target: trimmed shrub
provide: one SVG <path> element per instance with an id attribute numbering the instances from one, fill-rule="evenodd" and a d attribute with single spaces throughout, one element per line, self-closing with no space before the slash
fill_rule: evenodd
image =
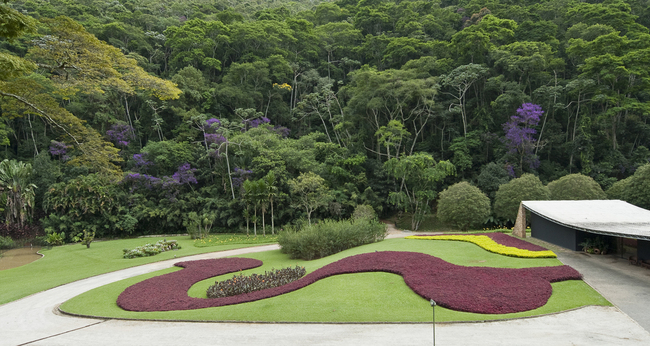
<path id="1" fill-rule="evenodd" d="M 129 258 L 144 257 L 153 256 L 165 251 L 176 250 L 182 248 L 177 244 L 176 240 L 161 240 L 153 244 L 149 243 L 135 248 L 130 250 L 128 249 L 123 249 L 124 254 L 123 255 L 124 258 Z"/>
<path id="2" fill-rule="evenodd" d="M 629 184 L 631 180 L 631 177 L 615 182 L 606 192 L 607 198 L 615 200 L 625 200 L 625 195 Z"/>
<path id="3" fill-rule="evenodd" d="M 454 225 L 463 231 L 467 231 L 471 227 L 476 227 L 482 225 L 491 214 L 490 199 L 478 188 L 469 184 L 468 182 L 461 182 L 451 186 L 440 193 L 438 204 L 437 217 L 444 222 L 449 223 Z"/>
<path id="4" fill-rule="evenodd" d="M 494 212 L 496 216 L 502 219 L 514 222 L 517 216 L 519 206 L 521 201 L 532 200 L 549 200 L 550 196 L 549 189 L 541 183 L 538 177 L 532 174 L 524 174 L 520 177 L 512 180 L 506 184 L 500 186 L 495 198 Z"/>
<path id="5" fill-rule="evenodd" d="M 350 248 L 379 241 L 384 239 L 386 235 L 386 226 L 382 223 L 376 220 L 360 218 L 360 219 L 337 221 L 327 220 L 320 223 L 305 227 L 299 231 L 289 229 L 279 234 L 278 241 L 281 247 L 281 252 L 287 254 L 293 259 L 298 258 L 306 260 L 310 260 L 328 256 Z"/>
<path id="6" fill-rule="evenodd" d="M 207 293 L 207 298 L 218 298 L 238 295 L 275 287 L 281 286 L 297 280 L 304 276 L 307 273 L 304 267 L 297 266 L 294 268 L 285 268 L 278 270 L 273 270 L 260 275 L 256 274 L 245 276 L 242 274 L 233 276 L 233 278 L 224 281 L 218 282 L 208 288 Z"/>
<path id="7" fill-rule="evenodd" d="M 634 175 L 629 178 L 628 186 L 625 189 L 624 200 L 641 208 L 650 209 L 650 164 L 647 164 L 638 168 Z"/>
<path id="8" fill-rule="evenodd" d="M 569 174 L 551 182 L 547 185 L 550 192 L 550 196 L 551 200 L 592 200 L 607 199 L 606 195 L 603 191 L 601 187 L 593 178 L 578 173 L 576 174 Z"/>

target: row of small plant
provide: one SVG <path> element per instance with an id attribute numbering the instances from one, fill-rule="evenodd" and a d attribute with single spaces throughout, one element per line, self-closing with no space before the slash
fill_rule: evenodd
<path id="1" fill-rule="evenodd" d="M 297 266 L 294 268 L 283 268 L 278 270 L 272 269 L 270 272 L 266 271 L 262 275 L 254 274 L 246 277 L 242 274 L 233 276 L 233 278 L 223 281 L 217 282 L 207 289 L 207 298 L 218 298 L 238 295 L 275 287 L 281 286 L 297 280 L 304 276 L 307 273 L 304 267 Z"/>
<path id="2" fill-rule="evenodd" d="M 513 257 L 528 258 L 553 258 L 557 257 L 556 254 L 549 250 L 538 250 L 522 249 L 517 247 L 504 245 L 499 243 L 487 235 L 446 235 L 424 236 L 416 236 L 418 235 L 405 237 L 408 239 L 444 240 L 461 241 L 470 242 L 475 244 L 490 252 Z"/>
<path id="3" fill-rule="evenodd" d="M 383 240 L 386 235 L 386 225 L 374 219 L 362 218 L 339 221 L 327 220 L 319 223 L 306 226 L 300 230 L 289 228 L 280 234 L 278 238 L 282 253 L 288 254 L 291 259 L 298 259 L 310 260 L 328 256 L 350 248 Z"/>
<path id="4" fill-rule="evenodd" d="M 142 246 L 137 247 L 133 249 L 123 249 L 124 254 L 123 255 L 124 258 L 129 258 L 144 257 L 153 256 L 166 251 L 177 250 L 181 248 L 177 243 L 176 240 L 161 240 L 153 244 L 148 243 Z"/>
<path id="5" fill-rule="evenodd" d="M 546 304 L 552 293 L 553 289 L 550 283 L 568 280 L 580 280 L 581 276 L 576 270 L 566 265 L 546 267 L 514 268 L 471 267 L 456 265 L 427 254 L 412 252 L 381 251 L 354 255 L 329 264 L 285 285 L 238 295 L 212 299 L 197 298 L 188 296 L 188 291 L 195 283 L 216 276 L 262 266 L 262 261 L 246 258 L 229 258 L 181 262 L 174 264 L 185 269 L 147 279 L 127 288 L 117 299 L 117 305 L 128 311 L 157 311 L 188 310 L 239 304 L 274 297 L 300 289 L 322 279 L 336 275 L 369 272 L 386 272 L 401 275 L 408 287 L 428 301 L 433 298 L 440 306 L 453 310 L 487 314 L 501 314 L 525 311 L 541 307 Z"/>
<path id="6" fill-rule="evenodd" d="M 194 240 L 194 246 L 199 247 L 204 247 L 224 245 L 231 244 L 260 244 L 275 243 L 279 240 L 277 235 L 258 236 L 254 236 L 226 234 L 219 234 L 217 235 L 209 235 L 202 238 L 198 238 Z"/>

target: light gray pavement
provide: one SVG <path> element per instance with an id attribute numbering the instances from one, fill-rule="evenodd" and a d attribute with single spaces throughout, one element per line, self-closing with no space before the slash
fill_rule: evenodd
<path id="1" fill-rule="evenodd" d="M 555 251 L 561 261 L 574 268 L 583 275 L 583 280 L 592 286 L 607 299 L 648 331 L 650 331 L 650 270 L 638 266 L 630 265 L 628 261 L 614 255 L 591 255 L 579 252 Z"/>
<path id="2" fill-rule="evenodd" d="M 123 270 L 82 280 L 46 291 L 0 306 L 0 345 L 64 345 L 68 346 L 85 345 L 278 345 L 432 345 L 432 326 L 427 324 L 284 324 L 163 322 L 87 319 L 67 316 L 56 313 L 56 307 L 65 301 L 90 289 L 130 277 L 170 267 L 179 259 L 175 259 Z M 497 322 L 436 324 L 436 344 L 441 345 L 467 345 L 498 346 L 518 345 L 650 345 L 650 333 L 616 307 L 588 307 L 563 313 L 533 318 Z M 225 257 L 249 252 L 276 249 L 277 245 L 264 246 L 186 257 L 181 260 Z M 624 289 L 625 282 L 618 282 L 620 289 Z M 391 239 L 402 234 L 390 234 Z"/>

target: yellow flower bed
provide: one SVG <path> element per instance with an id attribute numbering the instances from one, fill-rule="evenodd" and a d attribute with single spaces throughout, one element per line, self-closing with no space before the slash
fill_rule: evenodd
<path id="1" fill-rule="evenodd" d="M 553 258 L 557 257 L 556 254 L 549 250 L 543 251 L 532 251 L 503 245 L 496 242 L 489 237 L 484 235 L 436 235 L 434 236 L 407 236 L 406 239 L 446 240 L 464 241 L 473 243 L 491 252 L 508 256 L 524 258 Z"/>

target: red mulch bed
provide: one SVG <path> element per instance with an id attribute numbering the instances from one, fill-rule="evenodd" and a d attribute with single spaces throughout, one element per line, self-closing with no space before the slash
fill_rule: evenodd
<path id="1" fill-rule="evenodd" d="M 194 283 L 215 276 L 261 266 L 262 262 L 254 259 L 234 258 L 182 262 L 175 264 L 186 269 L 152 278 L 128 287 L 118 298 L 117 303 L 121 308 L 131 311 L 163 311 L 196 309 L 229 305 L 254 301 L 284 294 L 304 287 L 326 277 L 341 274 L 365 272 L 387 272 L 401 275 L 408 286 L 419 295 L 428 300 L 433 299 L 441 306 L 454 310 L 487 314 L 502 314 L 526 311 L 543 306 L 552 294 L 551 282 L 581 279 L 581 274 L 569 266 L 541 267 L 520 269 L 458 266 L 436 257 L 421 253 L 388 251 L 361 254 L 345 258 L 325 266 L 287 285 L 235 296 L 211 299 L 188 297 L 187 292 Z"/>
<path id="2" fill-rule="evenodd" d="M 466 234 L 469 235 L 484 235 L 489 237 L 497 243 L 503 245 L 531 251 L 547 251 L 548 249 L 525 241 L 507 234 L 495 232 L 489 233 L 478 233 Z M 418 236 L 431 236 L 424 234 L 419 234 Z M 463 235 L 461 234 L 443 234 L 446 235 Z"/>

